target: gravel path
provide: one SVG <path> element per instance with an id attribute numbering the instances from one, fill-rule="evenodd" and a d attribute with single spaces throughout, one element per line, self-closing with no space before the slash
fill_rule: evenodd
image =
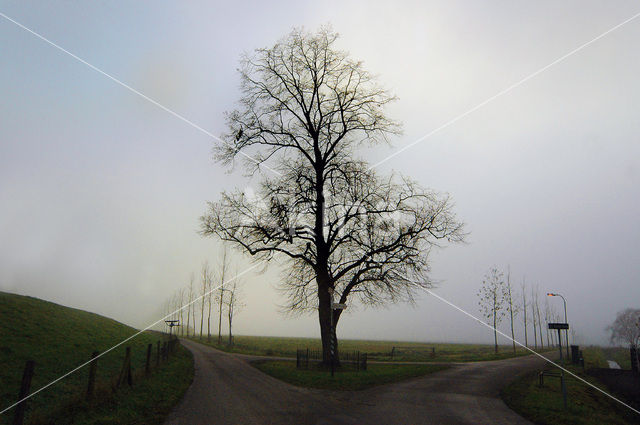
<path id="1" fill-rule="evenodd" d="M 190 341 L 182 340 L 183 345 L 194 354 L 195 374 L 193 383 L 180 403 L 167 419 L 166 424 L 374 424 L 530 424 L 507 407 L 499 397 L 499 390 L 522 373 L 542 367 L 545 361 L 535 356 L 521 357 L 498 361 L 456 364 L 447 370 L 397 383 L 380 386 L 360 391 L 328 391 L 295 387 L 264 374 L 250 365 L 248 357 L 230 354 Z"/>

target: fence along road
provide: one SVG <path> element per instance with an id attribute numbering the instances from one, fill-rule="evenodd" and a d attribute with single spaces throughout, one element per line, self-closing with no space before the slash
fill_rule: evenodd
<path id="1" fill-rule="evenodd" d="M 534 355 L 498 361 L 456 364 L 450 369 L 399 383 L 384 385 L 361 391 L 329 391 L 299 388 L 275 379 L 250 366 L 247 357 L 225 353 L 197 343 L 185 340 L 181 342 L 194 354 L 195 368 L 194 382 L 179 405 L 168 417 L 166 424 L 340 424 L 472 424 L 483 423 L 506 424 L 531 424 L 509 409 L 499 397 L 500 389 L 520 374 L 543 367 L 545 361 Z"/>

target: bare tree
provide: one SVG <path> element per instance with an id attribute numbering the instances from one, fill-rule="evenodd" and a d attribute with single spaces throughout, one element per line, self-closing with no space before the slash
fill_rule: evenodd
<path id="1" fill-rule="evenodd" d="M 186 336 L 189 337 L 189 331 L 191 323 L 191 319 L 193 308 L 194 286 L 193 288 L 194 280 L 193 274 L 191 274 L 188 289 L 188 303 L 187 310 L 187 323 Z M 194 321 L 194 331 L 193 335 L 195 338 L 195 318 Z"/>
<path id="2" fill-rule="evenodd" d="M 516 317 L 519 312 L 519 308 L 516 304 L 515 306 L 512 294 L 512 285 L 510 281 L 510 267 L 508 267 L 507 280 L 504 286 L 504 297 L 510 317 L 511 334 L 514 354 L 516 353 L 516 348 L 514 328 L 514 317 Z"/>
<path id="3" fill-rule="evenodd" d="M 364 162 L 355 158 L 355 149 L 364 142 L 371 144 L 387 141 L 390 134 L 399 134 L 400 126 L 386 116 L 384 109 L 395 98 L 379 86 L 361 64 L 333 46 L 338 36 L 327 28 L 314 33 L 296 30 L 270 48 L 262 49 L 242 59 L 240 70 L 242 96 L 239 109 L 227 114 L 228 132 L 222 137 L 225 142 L 217 146 L 217 158 L 228 165 L 241 158 L 250 174 L 255 174 L 265 162 L 279 176 L 263 178 L 255 199 L 241 192 L 223 193 L 220 202 L 209 204 L 208 212 L 202 217 L 202 234 L 216 235 L 259 260 L 269 260 L 276 257 L 289 262 L 281 284 L 288 298 L 287 307 L 291 313 L 318 312 L 324 363 L 331 362 L 331 346 L 337 343 L 335 330 L 343 310 L 332 309 L 332 292 L 342 304 L 351 296 L 364 304 L 377 305 L 404 300 L 412 301 L 417 287 L 430 287 L 428 253 L 441 241 L 463 241 L 462 224 L 455 218 L 449 198 L 424 189 L 406 178 L 381 178 Z"/>
<path id="4" fill-rule="evenodd" d="M 207 324 L 207 342 L 211 342 L 211 323 L 212 303 L 213 281 L 213 275 L 211 269 L 206 271 L 207 290 L 206 295 L 208 307 Z"/>
<path id="5" fill-rule="evenodd" d="M 479 299 L 479 305 L 483 314 L 493 326 L 494 332 L 494 341 L 495 353 L 498 354 L 497 327 L 505 313 L 504 311 L 505 301 L 505 283 L 503 279 L 503 273 L 493 266 L 485 276 L 481 288 L 478 293 Z"/>
<path id="6" fill-rule="evenodd" d="M 622 343 L 631 347 L 637 347 L 640 342 L 640 309 L 627 308 L 627 309 L 618 312 L 615 321 L 607 329 L 611 334 L 610 340 L 612 344 L 616 342 Z"/>
<path id="7" fill-rule="evenodd" d="M 526 284 L 524 276 L 521 286 L 522 296 L 522 303 L 521 307 L 523 312 L 523 321 L 525 340 L 525 347 L 528 347 L 528 326 L 527 315 L 528 305 L 526 297 Z"/>
<path id="8" fill-rule="evenodd" d="M 201 311 L 200 320 L 200 340 L 204 339 L 203 338 L 203 328 L 205 312 L 205 302 L 209 284 L 209 275 L 210 277 L 209 271 L 208 262 L 204 261 L 201 271 L 201 306 L 200 313 Z"/>
<path id="9" fill-rule="evenodd" d="M 179 318 L 180 330 L 181 336 L 184 336 L 184 323 L 183 316 L 184 310 L 182 307 L 184 306 L 185 298 L 185 288 L 181 288 L 179 291 L 178 295 L 179 301 L 178 305 L 179 304 L 178 308 L 180 309 L 179 312 Z"/>
<path id="10" fill-rule="evenodd" d="M 537 285 L 536 287 L 534 299 L 534 303 L 536 310 L 536 315 L 538 322 L 538 329 L 540 340 L 540 344 L 541 350 L 544 350 L 544 346 L 542 326 L 542 322 L 539 305 L 539 291 Z"/>
<path id="11" fill-rule="evenodd" d="M 241 301 L 241 297 L 239 287 L 238 287 L 240 283 L 237 277 L 233 280 L 233 284 L 227 290 L 227 295 L 226 299 L 225 304 L 227 310 L 228 328 L 228 343 L 230 346 L 233 345 L 232 324 L 234 316 L 244 305 Z"/>
<path id="12" fill-rule="evenodd" d="M 218 303 L 219 316 L 218 325 L 218 344 L 222 344 L 222 316 L 223 312 L 224 296 L 226 291 L 225 286 L 226 281 L 228 277 L 230 265 L 230 258 L 229 253 L 227 248 L 225 247 L 222 253 L 219 266 L 219 280 L 220 284 L 216 296 L 216 300 Z"/>
<path id="13" fill-rule="evenodd" d="M 537 325 L 536 316 L 535 301 L 537 298 L 537 296 L 535 292 L 533 286 L 531 289 L 531 299 L 530 303 L 532 314 L 533 329 L 534 339 L 534 347 L 537 351 L 538 348 L 537 337 Z"/>

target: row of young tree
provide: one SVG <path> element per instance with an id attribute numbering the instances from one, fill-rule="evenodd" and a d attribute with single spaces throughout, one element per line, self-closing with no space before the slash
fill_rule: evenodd
<path id="1" fill-rule="evenodd" d="M 545 349 L 545 339 L 547 347 L 555 346 L 559 343 L 556 334 L 547 328 L 546 323 L 553 322 L 561 322 L 561 316 L 548 301 L 548 297 L 544 297 L 545 301 L 541 311 L 541 302 L 539 289 L 537 285 L 528 285 L 523 277 L 518 289 L 514 286 L 511 276 L 510 268 L 507 268 L 506 279 L 504 272 L 494 266 L 486 274 L 483 280 L 482 285 L 478 293 L 480 310 L 486 319 L 488 324 L 492 325 L 494 330 L 494 342 L 495 352 L 498 353 L 497 329 L 506 317 L 509 323 L 514 354 L 516 350 L 516 340 L 515 336 L 516 320 L 520 314 L 522 321 L 525 347 L 530 347 L 531 336 L 529 332 L 533 327 L 533 349 Z"/>
<path id="2" fill-rule="evenodd" d="M 175 334 L 188 337 L 197 337 L 201 340 L 206 339 L 208 343 L 212 341 L 212 314 L 215 322 L 217 316 L 217 344 L 223 344 L 222 330 L 223 322 L 227 321 L 228 335 L 227 344 L 233 345 L 232 325 L 234 317 L 243 306 L 240 288 L 242 283 L 232 263 L 229 252 L 225 249 L 222 253 L 219 263 L 215 268 L 211 267 L 208 262 L 204 262 L 197 277 L 192 273 L 188 285 L 175 291 L 173 295 L 164 302 L 163 310 L 165 315 L 170 315 L 166 320 L 177 320 L 180 325 Z M 165 331 L 169 333 L 169 327 L 165 324 Z"/>

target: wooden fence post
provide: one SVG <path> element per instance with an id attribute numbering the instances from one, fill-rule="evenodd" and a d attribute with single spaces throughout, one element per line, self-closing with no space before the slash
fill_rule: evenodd
<path id="1" fill-rule="evenodd" d="M 18 401 L 22 400 L 28 396 L 32 378 L 34 373 L 35 361 L 31 360 L 27 360 L 24 371 L 21 385 L 18 397 Z M 26 400 L 17 405 L 16 408 L 13 425 L 23 425 L 24 416 L 26 409 Z"/>
<path id="2" fill-rule="evenodd" d="M 156 363 L 156 367 L 160 366 L 159 365 L 160 359 L 160 342 L 158 339 L 157 344 L 157 348 Z"/>
<path id="3" fill-rule="evenodd" d="M 97 367 L 97 362 L 96 358 L 99 354 L 99 351 L 94 351 L 91 356 L 92 362 L 90 363 L 89 376 L 87 391 L 86 397 L 88 401 L 93 397 L 95 388 L 96 375 Z"/>
<path id="4" fill-rule="evenodd" d="M 150 364 L 151 358 L 152 344 L 148 344 L 147 349 L 146 361 L 145 366 L 145 375 L 147 375 L 147 377 L 150 373 Z"/>
<path id="5" fill-rule="evenodd" d="M 118 379 L 117 386 L 118 387 L 126 380 L 129 386 L 132 386 L 131 362 L 131 348 L 126 346 L 126 351 L 122 369 L 120 375 Z"/>

